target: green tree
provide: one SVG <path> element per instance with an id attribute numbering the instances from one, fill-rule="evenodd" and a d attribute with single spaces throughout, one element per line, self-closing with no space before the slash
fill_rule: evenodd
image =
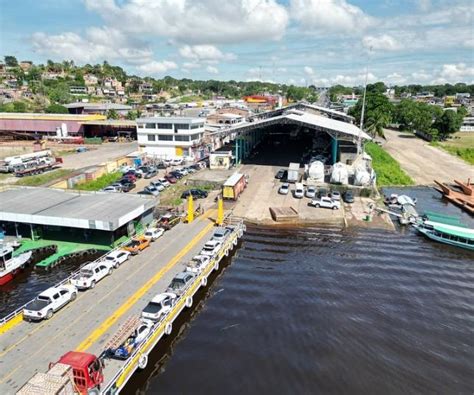
<path id="1" fill-rule="evenodd" d="M 67 108 L 59 104 L 50 104 L 45 110 L 46 113 L 67 114 L 69 112 Z"/>
<path id="2" fill-rule="evenodd" d="M 387 88 L 387 86 L 382 82 L 375 82 L 377 83 L 367 85 L 367 92 L 376 93 L 382 94 L 386 92 Z"/>
<path id="3" fill-rule="evenodd" d="M 67 103 L 71 101 L 72 97 L 69 90 L 69 86 L 67 83 L 60 81 L 54 81 L 51 85 L 47 87 L 47 95 L 51 102 L 53 102 L 62 104 Z"/>
<path id="4" fill-rule="evenodd" d="M 9 67 L 18 67 L 19 65 L 17 60 L 15 56 L 8 55 L 4 57 L 4 61 L 6 66 Z"/>
<path id="5" fill-rule="evenodd" d="M 383 129 L 385 128 L 392 122 L 393 106 L 390 102 L 387 97 L 380 93 L 367 92 L 366 102 L 363 128 L 373 135 L 378 135 L 384 138 Z M 359 99 L 355 106 L 350 109 L 349 114 L 355 117 L 358 125 L 360 123 L 362 108 L 362 99 Z"/>
<path id="6" fill-rule="evenodd" d="M 459 131 L 460 127 L 462 123 L 462 117 L 453 110 L 447 110 L 442 113 L 442 116 L 438 116 L 434 124 L 434 128 L 438 130 L 440 139 L 444 140 L 450 135 Z"/>
<path id="7" fill-rule="evenodd" d="M 133 111 L 129 111 L 126 116 L 126 119 L 130 120 L 134 120 L 140 117 L 141 117 L 142 114 L 140 110 L 131 110 Z"/>
<path id="8" fill-rule="evenodd" d="M 27 112 L 27 104 L 23 102 L 22 102 L 17 101 L 13 102 L 13 112 L 21 113 L 26 112 Z"/>
<path id="9" fill-rule="evenodd" d="M 112 109 L 111 109 L 107 111 L 107 119 L 110 119 L 115 120 L 119 119 L 119 115 L 116 110 Z"/>

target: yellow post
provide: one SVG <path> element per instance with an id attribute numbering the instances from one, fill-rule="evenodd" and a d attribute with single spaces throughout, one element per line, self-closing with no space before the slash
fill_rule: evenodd
<path id="1" fill-rule="evenodd" d="M 194 220 L 194 215 L 193 198 L 191 194 L 190 194 L 188 198 L 188 207 L 187 222 L 190 223 Z"/>
<path id="2" fill-rule="evenodd" d="M 220 226 L 223 224 L 224 220 L 224 213 L 223 200 L 224 199 L 220 198 L 218 200 L 218 210 L 216 224 Z"/>

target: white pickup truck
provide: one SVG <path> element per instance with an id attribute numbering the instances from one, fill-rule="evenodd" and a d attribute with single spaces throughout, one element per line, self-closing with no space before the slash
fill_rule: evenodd
<path id="1" fill-rule="evenodd" d="M 151 241 L 155 241 L 156 240 L 163 235 L 165 230 L 162 228 L 150 228 L 146 230 L 143 236 Z"/>
<path id="2" fill-rule="evenodd" d="M 222 246 L 222 241 L 211 240 L 207 242 L 206 242 L 203 248 L 200 253 L 200 255 L 206 255 L 210 257 L 216 256 Z"/>
<path id="3" fill-rule="evenodd" d="M 326 197 L 321 197 L 320 199 L 310 200 L 312 201 L 308 203 L 309 206 L 313 206 L 317 208 L 321 207 L 323 208 L 327 208 L 335 210 L 340 208 L 340 201 L 331 199 L 332 198 Z"/>
<path id="4" fill-rule="evenodd" d="M 38 321 L 44 319 L 50 319 L 55 312 L 70 302 L 76 299 L 77 295 L 77 288 L 69 284 L 49 288 L 38 295 L 37 298 L 25 306 L 23 310 L 23 318 L 27 321 Z"/>
<path id="5" fill-rule="evenodd" d="M 102 261 L 100 262 L 93 262 L 86 265 L 81 268 L 78 274 L 77 274 L 71 279 L 71 283 L 76 287 L 81 290 L 87 289 L 95 287 L 96 283 L 103 279 L 106 276 L 111 274 L 113 270 L 114 263 L 109 261 Z"/>

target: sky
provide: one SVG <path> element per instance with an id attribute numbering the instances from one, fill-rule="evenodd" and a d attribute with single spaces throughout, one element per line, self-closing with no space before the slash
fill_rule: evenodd
<path id="1" fill-rule="evenodd" d="M 101 63 L 105 60 L 112 64 L 121 66 L 130 74 L 160 78 L 169 75 L 178 78 L 232 80 L 246 81 L 257 80 L 288 84 L 326 86 L 337 84 L 351 86 L 362 85 L 367 74 L 369 83 L 382 80 L 390 85 L 414 83 L 425 84 L 465 82 L 474 84 L 474 0 L 196 0 L 0 0 L 0 56 L 13 55 L 20 59 L 43 63 L 48 59 L 55 61 L 72 60 L 79 65 Z"/>

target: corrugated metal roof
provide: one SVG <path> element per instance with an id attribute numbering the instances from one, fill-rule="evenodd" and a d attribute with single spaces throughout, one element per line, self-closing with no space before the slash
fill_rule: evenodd
<path id="1" fill-rule="evenodd" d="M 229 179 L 222 185 L 227 186 L 234 186 L 243 176 L 243 174 L 239 173 L 234 173 L 233 175 L 229 177 Z"/>
<path id="2" fill-rule="evenodd" d="M 105 120 L 107 116 L 95 114 L 57 114 L 35 113 L 0 113 L 0 119 L 17 120 L 36 120 L 67 121 L 80 121 Z"/>

